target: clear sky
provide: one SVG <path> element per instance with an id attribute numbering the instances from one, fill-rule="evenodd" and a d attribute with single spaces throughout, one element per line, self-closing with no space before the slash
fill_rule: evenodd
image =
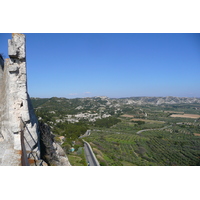
<path id="1" fill-rule="evenodd" d="M 75 33 L 77 34 L 69 33 L 40 33 L 26 33 L 26 40 L 28 90 L 30 97 L 53 97 L 53 96 L 70 98 L 83 97 L 103 96 L 114 97 L 151 96 L 168 96 L 191 97 L 200 97 L 200 34 L 185 34 L 181 33 L 177 34 L 147 33 L 142 34 L 136 33 Z M 7 42 L 11 38 L 11 34 L 0 33 L 0 53 L 4 53 L 5 57 L 8 57 L 7 53 L 8 49 Z"/>

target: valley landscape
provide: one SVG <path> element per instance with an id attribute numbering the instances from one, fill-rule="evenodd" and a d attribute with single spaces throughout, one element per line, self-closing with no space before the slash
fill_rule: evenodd
<path id="1" fill-rule="evenodd" d="M 141 97 L 119 98 L 98 97 L 78 98 L 71 99 L 54 97 L 52 98 L 31 98 L 32 103 L 36 114 L 40 120 L 46 123 L 50 126 L 56 142 L 60 143 L 62 147 L 65 151 L 72 166 L 84 166 L 88 165 L 85 158 L 84 151 L 84 144 L 81 137 L 89 130 L 90 134 L 84 137 L 84 140 L 88 142 L 92 148 L 95 155 L 101 166 L 195 166 L 200 165 L 200 98 L 160 97 Z"/>
<path id="2" fill-rule="evenodd" d="M 77 166 L 161 166 L 195 166 L 200 165 L 200 104 L 199 83 L 199 73 L 198 34 L 192 34 L 61 34 L 25 34 L 12 33 L 12 40 L 8 34 L 2 34 L 2 42 L 8 39 L 8 55 L 0 54 L 1 109 L 0 132 L 1 148 L 0 161 L 2 165 L 13 165 L 13 159 L 5 157 L 9 148 L 22 152 L 23 156 L 20 160 L 20 153 L 11 153 L 17 156 L 15 165 L 25 165 L 32 164 L 36 165 Z M 30 98 L 27 85 L 27 72 L 29 75 L 30 95 L 40 98 Z M 26 48 L 26 40 L 30 42 Z M 51 44 L 51 48 L 47 48 L 47 44 Z M 28 72 L 26 66 L 29 62 Z M 59 46 L 59 51 L 54 50 Z M 128 97 L 133 94 L 136 97 Z M 7 51 L 4 47 L 3 52 Z"/>
<path id="3" fill-rule="evenodd" d="M 27 198 L 24 193 L 34 188 L 34 198 L 57 199 L 70 198 L 75 199 L 135 199 L 139 200 L 148 199 L 195 199 L 199 196 L 197 180 L 199 180 L 200 152 L 200 38 L 198 22 L 199 8 L 196 2 L 181 2 L 124 1 L 110 1 L 102 2 L 90 1 L 44 2 L 28 4 L 24 1 L 2 1 L 2 18 L 0 40 L 0 164 L 2 170 L 1 177 L 1 196 L 6 199 Z"/>

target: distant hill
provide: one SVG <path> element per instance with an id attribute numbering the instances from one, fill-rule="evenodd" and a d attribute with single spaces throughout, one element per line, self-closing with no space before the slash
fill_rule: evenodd
<path id="1" fill-rule="evenodd" d="M 162 106 L 168 105 L 175 106 L 191 104 L 196 109 L 200 109 L 200 98 L 175 97 L 139 97 L 119 98 L 97 97 L 80 98 L 76 98 L 72 99 L 52 97 L 53 98 L 31 98 L 32 103 L 34 108 L 37 112 L 37 114 L 41 115 L 40 111 L 44 113 L 49 112 L 55 115 L 75 115 L 81 113 L 86 113 L 96 114 L 94 113 L 103 114 L 109 114 L 107 115 L 119 114 L 132 107 L 137 106 L 143 105 Z"/>
<path id="2" fill-rule="evenodd" d="M 166 97 L 139 97 L 121 98 L 120 100 L 125 103 L 128 104 L 140 104 L 138 105 L 149 104 L 157 105 L 164 104 L 181 104 L 200 103 L 200 98 L 196 98 L 182 97 L 176 97 L 168 96 Z"/>
<path id="3" fill-rule="evenodd" d="M 59 109 L 59 106 L 62 102 L 62 109 L 64 104 L 66 107 L 70 106 L 70 108 L 73 108 L 77 110 L 91 108 L 95 108 L 101 106 L 105 106 L 119 104 L 123 105 L 132 104 L 142 105 L 149 104 L 155 105 L 166 104 L 192 104 L 196 103 L 199 104 L 200 102 L 200 98 L 179 97 L 174 97 L 170 96 L 164 97 L 137 97 L 117 98 L 109 98 L 104 96 L 102 97 L 97 97 L 77 98 L 72 99 L 62 98 L 53 97 L 51 98 L 31 98 L 34 108 L 40 107 L 41 105 L 44 107 L 54 106 Z"/>

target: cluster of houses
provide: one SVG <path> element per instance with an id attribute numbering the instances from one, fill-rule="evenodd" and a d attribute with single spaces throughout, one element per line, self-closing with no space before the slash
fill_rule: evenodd
<path id="1" fill-rule="evenodd" d="M 58 119 L 56 120 L 57 124 L 59 122 L 69 121 L 67 122 L 74 123 L 79 122 L 81 120 L 86 120 L 90 122 L 94 122 L 98 119 L 106 118 L 112 116 L 109 114 L 103 114 L 99 113 L 101 114 L 95 113 L 94 114 L 88 113 L 78 113 L 80 114 L 72 115 L 66 115 L 66 116 L 63 121 L 63 119 Z"/>

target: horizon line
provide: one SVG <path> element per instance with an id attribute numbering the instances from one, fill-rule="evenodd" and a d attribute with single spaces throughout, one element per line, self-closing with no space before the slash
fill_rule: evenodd
<path id="1" fill-rule="evenodd" d="M 103 96 L 99 96 L 85 97 L 74 97 L 68 98 L 70 97 L 65 97 L 59 96 L 61 97 L 56 96 L 46 97 L 32 97 L 32 96 L 29 98 L 39 98 L 44 99 L 59 98 L 72 99 L 83 98 L 81 99 L 88 98 L 103 98 L 101 97 L 106 98 L 115 99 L 130 98 L 136 98 L 141 97 L 139 98 L 144 97 L 155 98 L 153 97 L 158 98 L 165 98 L 169 97 L 180 98 L 197 98 L 199 99 L 200 97 L 195 97 L 181 96 L 183 97 L 177 96 L 169 96 L 171 95 L 167 96 L 134 96 L 118 97 L 111 97 L 105 96 L 101 95 Z"/>

